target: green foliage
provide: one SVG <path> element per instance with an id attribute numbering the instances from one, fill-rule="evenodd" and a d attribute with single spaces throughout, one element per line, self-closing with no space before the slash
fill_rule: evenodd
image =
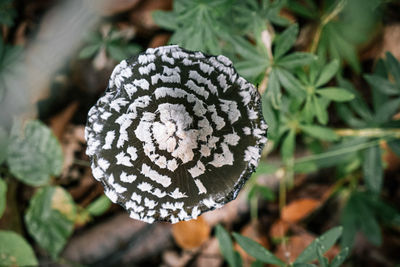
<path id="1" fill-rule="evenodd" d="M 217 225 L 215 229 L 215 234 L 217 239 L 218 239 L 220 247 L 220 250 L 223 256 L 228 263 L 231 267 L 239 267 L 242 265 L 241 262 L 240 254 L 237 252 L 233 250 L 233 246 L 231 238 L 229 234 L 221 225 Z"/>
<path id="2" fill-rule="evenodd" d="M 366 101 L 350 81 L 343 77 L 343 67 L 349 64 L 357 78 L 361 70 L 357 48 L 372 37 L 381 17 L 383 1 L 379 0 L 367 1 L 315 1 L 311 0 L 263 1 L 248 0 L 236 2 L 227 0 L 215 1 L 200 0 L 194 1 L 174 0 L 174 11 L 156 11 L 153 17 L 158 25 L 174 32 L 170 42 L 190 49 L 225 55 L 232 59 L 238 72 L 259 87 L 263 104 L 263 115 L 269 126 L 268 136 L 272 149 L 280 149 L 282 161 L 279 167 L 264 166 L 261 162 L 257 174 L 284 171 L 283 183 L 289 183 L 295 172 L 309 173 L 325 167 L 336 167 L 336 177 L 348 177 L 350 186 L 346 184 L 338 189 L 351 192 L 344 199 L 346 205 L 342 211 L 343 231 L 342 243 L 351 248 L 354 236 L 361 224 L 356 217 L 358 207 L 362 209 L 364 229 L 369 229 L 372 243 L 379 244 L 379 222 L 385 221 L 374 207 L 379 203 L 383 210 L 389 210 L 380 198 L 384 175 L 380 142 L 385 141 L 394 152 L 400 155 L 399 122 L 393 119 L 400 105 L 400 63 L 388 52 L 385 60 L 378 61 L 374 73 L 363 75 L 371 90 L 371 101 Z M 314 26 L 308 52 L 297 51 L 295 46 L 299 33 L 299 27 L 278 16 L 282 7 L 288 8 Z M 339 266 L 350 251 L 345 249 L 330 265 L 322 255 L 328 245 L 319 239 L 308 252 L 314 259 L 318 258 L 321 266 Z M 261 197 L 271 200 L 273 195 L 268 189 L 257 184 L 255 177 L 249 192 L 249 199 Z M 298 142 L 303 143 L 313 154 L 296 160 L 294 156 Z M 364 201 L 361 208 L 354 200 L 363 192 L 376 196 L 376 202 Z M 334 125 L 351 127 L 346 131 L 332 128 L 331 114 L 342 120 Z M 234 261 L 235 256 L 228 256 L 226 245 L 224 254 L 230 264 Z M 337 228 L 334 232 L 334 242 L 340 234 Z M 303 262 L 293 266 L 313 266 Z M 279 25 L 282 30 L 278 30 L 272 25 Z M 356 179 L 361 174 L 363 179 Z M 391 223 L 398 222 L 393 218 Z"/>
<path id="3" fill-rule="evenodd" d="M 86 211 L 91 215 L 93 216 L 97 216 L 101 215 L 108 210 L 111 205 L 111 200 L 110 202 L 109 198 L 104 195 L 101 196 L 91 203 L 86 207 Z"/>
<path id="4" fill-rule="evenodd" d="M 129 42 L 122 32 L 112 28 L 108 29 L 110 30 L 104 30 L 105 33 L 97 32 L 92 32 L 87 39 L 87 43 L 85 47 L 80 51 L 79 56 L 81 58 L 89 58 L 93 57 L 99 53 L 103 50 L 105 50 L 106 54 L 110 57 L 118 62 L 140 52 L 141 48 L 137 44 Z"/>
<path id="5" fill-rule="evenodd" d="M 62 187 L 54 187 L 48 186 L 38 190 L 32 198 L 28 209 L 25 215 L 25 222 L 29 233 L 42 248 L 46 249 L 54 259 L 56 258 L 66 243 L 74 228 L 74 221 L 76 214 L 76 208 L 72 198 Z"/>
<path id="6" fill-rule="evenodd" d="M 0 266 L 37 266 L 38 262 L 34 253 L 30 245 L 19 235 L 11 231 L 0 231 Z"/>
<path id="7" fill-rule="evenodd" d="M 8 135 L 6 131 L 1 127 L 0 128 L 0 164 L 2 164 L 6 159 L 7 155 L 8 139 Z"/>
<path id="8" fill-rule="evenodd" d="M 23 134 L 19 132 L 19 129 L 15 131 L 11 134 L 10 141 L 8 148 L 7 162 L 11 173 L 17 178 L 26 184 L 35 186 L 48 184 L 51 175 L 59 175 L 62 169 L 63 157 L 61 146 L 51 130 L 39 121 L 30 121 L 25 126 Z"/>
<path id="9" fill-rule="evenodd" d="M 317 238 L 299 255 L 295 261 L 297 263 L 306 263 L 311 261 L 317 258 L 318 256 L 318 249 L 316 248 L 320 248 L 321 252 L 323 253 L 330 249 L 336 242 L 341 235 L 344 228 L 340 227 L 335 227 L 326 232 Z"/>
<path id="10" fill-rule="evenodd" d="M 6 207 L 7 185 L 5 181 L 0 177 L 0 218 L 1 218 L 3 214 Z"/>
<path id="11" fill-rule="evenodd" d="M 280 266 L 285 266 L 285 263 L 279 259 L 273 254 L 266 249 L 258 243 L 254 241 L 249 238 L 236 233 L 232 233 L 238 243 L 247 253 L 263 263 L 274 264 Z"/>
<path id="12" fill-rule="evenodd" d="M 263 246 L 249 238 L 241 235 L 237 233 L 233 233 L 234 238 L 238 243 L 246 252 L 257 260 L 254 266 L 258 266 L 261 263 L 272 264 L 275 266 L 316 266 L 309 263 L 316 259 L 318 259 L 320 266 L 336 267 L 341 265 L 344 261 L 349 253 L 349 249 L 345 248 L 334 258 L 330 264 L 323 254 L 331 248 L 341 236 L 343 228 L 341 227 L 335 227 L 326 232 L 314 240 L 297 258 L 294 262 L 289 265 L 278 258 L 272 253 L 263 247 Z M 222 226 L 218 225 L 216 228 L 216 234 L 220 244 L 221 253 L 223 254 L 230 266 L 235 266 L 233 261 L 234 257 L 233 255 L 238 252 L 233 250 L 231 238 L 228 233 L 224 230 Z"/>
<path id="13" fill-rule="evenodd" d="M 16 12 L 14 9 L 13 4 L 13 0 L 0 0 L 0 25 L 13 26 L 15 17 L 16 17 Z"/>

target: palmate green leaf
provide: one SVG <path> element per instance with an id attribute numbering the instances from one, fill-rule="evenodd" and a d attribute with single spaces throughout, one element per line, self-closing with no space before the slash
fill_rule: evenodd
<path id="1" fill-rule="evenodd" d="M 332 78 L 337 72 L 339 68 L 339 61 L 336 59 L 335 59 L 323 68 L 320 74 L 316 83 L 315 82 L 315 87 L 319 87 L 325 84 L 332 79 Z"/>
<path id="2" fill-rule="evenodd" d="M 274 53 L 273 53 L 276 60 L 280 60 L 278 59 L 285 54 L 294 44 L 297 38 L 297 37 L 299 30 L 298 24 L 293 24 L 280 34 L 275 40 Z"/>
<path id="3" fill-rule="evenodd" d="M 152 13 L 152 17 L 155 23 L 161 27 L 172 31 L 178 28 L 177 19 L 173 12 L 164 11 L 158 10 L 157 10 Z"/>
<path id="4" fill-rule="evenodd" d="M 17 13 L 13 6 L 13 0 L 0 0 L 0 25 L 13 26 L 14 24 L 14 20 L 17 14 Z"/>
<path id="5" fill-rule="evenodd" d="M 317 247 L 319 243 L 322 250 L 322 253 L 324 253 L 332 247 L 341 235 L 343 230 L 343 227 L 339 226 L 337 227 L 333 228 L 323 234 L 317 238 L 299 255 L 295 261 L 295 263 L 306 263 L 315 259 L 318 257 L 317 252 Z"/>
<path id="6" fill-rule="evenodd" d="M 276 73 L 278 74 L 279 80 L 282 85 L 290 94 L 299 98 L 303 98 L 305 97 L 305 93 L 300 82 L 297 80 L 293 74 L 286 70 L 281 68 L 275 68 Z"/>
<path id="7" fill-rule="evenodd" d="M 229 234 L 221 225 L 217 225 L 215 229 L 216 233 L 216 236 L 219 242 L 219 245 L 221 253 L 225 259 L 231 267 L 241 267 L 238 263 L 235 255 L 235 251 L 233 250 L 233 246 L 231 238 Z"/>
<path id="8" fill-rule="evenodd" d="M 241 235 L 237 233 L 233 233 L 233 235 L 240 246 L 250 255 L 262 262 L 272 264 L 279 266 L 285 266 L 285 263 L 278 258 L 258 243 L 247 237 Z"/>
<path id="9" fill-rule="evenodd" d="M 295 130 L 293 129 L 291 129 L 288 133 L 284 139 L 282 143 L 281 150 L 281 154 L 284 161 L 286 161 L 292 158 L 294 154 L 295 146 Z"/>
<path id="10" fill-rule="evenodd" d="M 378 75 L 369 75 L 368 74 L 364 75 L 364 77 L 367 81 L 374 89 L 379 91 L 387 95 L 396 95 L 400 94 L 400 89 L 398 88 L 388 80 Z"/>
<path id="11" fill-rule="evenodd" d="M 400 156 L 400 139 L 396 139 L 398 140 L 393 140 L 388 142 L 388 144 L 391 150 L 398 156 Z"/>
<path id="12" fill-rule="evenodd" d="M 389 71 L 391 73 L 395 80 L 398 86 L 400 86 L 400 63 L 390 52 L 386 52 L 386 64 Z M 400 90 L 400 88 L 398 88 L 399 90 Z M 398 92 L 400 93 L 400 91 Z"/>
<path id="13" fill-rule="evenodd" d="M 265 94 L 269 97 L 272 104 L 276 109 L 278 109 L 281 102 L 281 98 L 282 94 L 280 88 L 279 80 L 277 72 L 273 69 L 270 73 L 268 83 Z"/>
<path id="14" fill-rule="evenodd" d="M 343 236 L 341 242 L 342 247 L 347 247 L 351 248 L 353 245 L 356 233 L 361 230 L 369 241 L 375 245 L 381 245 L 382 239 L 380 228 L 376 218 L 373 212 L 374 207 L 369 204 L 369 202 L 365 201 L 361 194 L 358 192 L 354 192 L 349 198 L 342 212 L 341 218 L 341 222 L 344 228 Z"/>
<path id="15" fill-rule="evenodd" d="M 31 247 L 27 241 L 17 233 L 10 231 L 0 231 L 0 266 L 37 266 L 38 262 L 34 253 Z"/>
<path id="16" fill-rule="evenodd" d="M 34 120 L 27 123 L 24 130 L 23 136 L 12 136 L 9 144 L 7 160 L 11 173 L 18 179 L 27 184 L 37 186 L 47 184 L 51 175 L 59 175 L 62 169 L 63 160 L 62 149 L 57 139 L 48 127 L 39 121 Z"/>
<path id="17" fill-rule="evenodd" d="M 316 93 L 325 98 L 339 102 L 343 102 L 352 100 L 354 97 L 354 95 L 347 90 L 345 89 L 334 87 L 326 87 L 322 89 L 316 91 Z"/>
<path id="18" fill-rule="evenodd" d="M 1 176 L 0 179 L 0 218 L 1 218 L 4 212 L 6 207 L 7 191 L 7 185 L 3 178 Z"/>
<path id="19" fill-rule="evenodd" d="M 48 186 L 38 190 L 30 201 L 30 204 L 25 215 L 25 221 L 28 232 L 40 246 L 50 253 L 53 259 L 55 259 L 63 248 L 67 241 L 68 237 L 72 234 L 74 226 L 74 221 L 76 214 L 76 206 L 68 192 L 61 187 L 52 187 Z"/>
<path id="20" fill-rule="evenodd" d="M 315 113 L 319 122 L 324 125 L 327 124 L 328 120 L 328 114 L 326 109 L 321 100 L 322 99 L 318 99 L 314 94 L 312 97 L 312 102 L 314 107 Z"/>
<path id="21" fill-rule="evenodd" d="M 322 140 L 329 141 L 335 141 L 339 139 L 338 135 L 331 129 L 329 128 L 316 125 L 300 125 L 300 128 L 307 134 L 311 136 Z"/>
<path id="22" fill-rule="evenodd" d="M 375 114 L 373 118 L 373 121 L 378 124 L 381 124 L 392 120 L 393 115 L 395 115 L 399 108 L 400 104 L 400 98 L 396 98 L 388 101 L 383 105 L 378 108 L 375 112 Z"/>
<path id="23" fill-rule="evenodd" d="M 289 69 L 293 69 L 302 66 L 309 64 L 316 59 L 316 56 L 310 53 L 302 52 L 293 52 L 275 61 L 276 65 Z"/>
<path id="24" fill-rule="evenodd" d="M 89 58 L 93 56 L 97 53 L 100 48 L 101 44 L 92 44 L 94 45 L 89 45 L 83 48 L 80 52 L 78 57 L 82 59 L 84 59 Z"/>
<path id="25" fill-rule="evenodd" d="M 380 193 L 382 187 L 383 171 L 382 163 L 381 158 L 381 151 L 379 145 L 368 148 L 364 151 L 363 170 L 364 180 L 369 190 L 375 193 Z"/>

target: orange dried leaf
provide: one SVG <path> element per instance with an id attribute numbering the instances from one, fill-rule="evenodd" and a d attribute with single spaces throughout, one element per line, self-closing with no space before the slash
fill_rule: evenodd
<path id="1" fill-rule="evenodd" d="M 278 239 L 283 238 L 286 234 L 289 228 L 289 224 L 285 221 L 281 219 L 280 219 L 276 221 L 275 221 L 270 228 L 269 235 L 270 237 L 274 239 Z"/>
<path id="2" fill-rule="evenodd" d="M 174 238 L 176 242 L 181 248 L 186 249 L 192 249 L 200 246 L 209 239 L 211 228 L 209 224 L 201 217 L 199 217 L 196 220 L 184 221 L 177 223 L 172 226 L 172 233 Z"/>
<path id="3" fill-rule="evenodd" d="M 318 200 L 305 198 L 306 199 L 302 199 L 296 200 L 292 202 L 283 208 L 281 214 L 281 219 L 287 222 L 294 223 L 295 223 L 301 220 L 306 217 L 314 211 L 321 203 L 322 202 Z"/>

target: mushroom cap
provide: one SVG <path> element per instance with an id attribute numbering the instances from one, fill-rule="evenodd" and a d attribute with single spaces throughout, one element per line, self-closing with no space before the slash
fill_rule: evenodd
<path id="1" fill-rule="evenodd" d="M 94 178 L 101 182 L 105 188 L 105 193 L 113 202 L 122 205 L 129 213 L 132 218 L 151 223 L 155 221 L 168 221 L 174 223 L 195 218 L 203 212 L 217 208 L 234 199 L 257 165 L 266 139 L 267 126 L 262 116 L 261 110 L 260 95 L 254 86 L 238 75 L 230 60 L 224 56 L 212 56 L 186 50 L 174 45 L 147 49 L 144 53 L 121 62 L 115 68 L 111 76 L 106 92 L 89 111 L 85 134 L 87 142 L 87 154 L 91 159 L 91 166 Z"/>

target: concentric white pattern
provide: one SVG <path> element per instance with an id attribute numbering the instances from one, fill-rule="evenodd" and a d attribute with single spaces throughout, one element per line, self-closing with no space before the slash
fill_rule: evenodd
<path id="1" fill-rule="evenodd" d="M 259 95 L 255 87 L 237 74 L 230 60 L 223 56 L 209 56 L 199 52 L 191 52 L 175 46 L 167 46 L 148 50 L 137 57 L 125 60 L 115 67 L 110 79 L 107 91 L 90 110 L 86 129 L 87 151 L 92 163 L 93 176 L 104 184 L 106 195 L 114 202 L 118 203 L 128 210 L 132 218 L 147 222 L 162 221 L 176 222 L 195 218 L 202 212 L 220 207 L 237 196 L 240 189 L 258 164 L 261 151 L 266 141 L 267 126 L 262 118 Z"/>

